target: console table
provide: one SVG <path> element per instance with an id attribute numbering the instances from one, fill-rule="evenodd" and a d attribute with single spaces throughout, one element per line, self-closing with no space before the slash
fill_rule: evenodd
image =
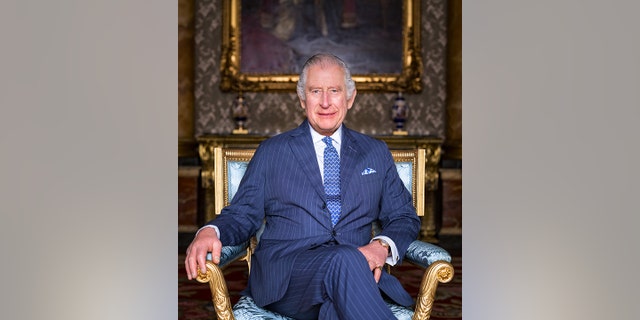
<path id="1" fill-rule="evenodd" d="M 436 137 L 424 136 L 390 136 L 376 136 L 374 137 L 385 142 L 391 150 L 422 148 L 426 149 L 425 192 L 425 210 L 421 228 L 421 240 L 437 244 L 436 209 L 436 192 L 438 188 L 439 174 L 439 168 L 442 140 Z M 218 147 L 227 148 L 256 148 L 261 142 L 270 137 L 258 135 L 207 135 L 198 137 L 198 151 L 201 163 L 201 186 L 204 190 L 204 208 L 205 222 L 215 218 L 213 189 L 214 185 L 214 148 Z"/>

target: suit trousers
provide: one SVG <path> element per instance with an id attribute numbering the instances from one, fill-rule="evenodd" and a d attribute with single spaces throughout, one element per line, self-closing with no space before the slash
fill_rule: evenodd
<path id="1" fill-rule="evenodd" d="M 394 315 L 386 305 L 364 255 L 357 248 L 353 246 L 328 243 L 302 253 L 296 258 L 289 285 L 285 294 L 282 299 L 265 307 L 265 308 L 295 319 L 353 319 L 382 320 L 395 319 Z"/>

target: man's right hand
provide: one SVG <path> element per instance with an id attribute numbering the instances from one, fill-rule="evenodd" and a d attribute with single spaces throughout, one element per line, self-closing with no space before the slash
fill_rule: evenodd
<path id="1" fill-rule="evenodd" d="M 211 252 L 212 256 L 212 262 L 216 264 L 220 263 L 220 255 L 222 246 L 221 242 L 218 238 L 216 231 L 212 228 L 204 228 L 198 232 L 196 238 L 194 239 L 186 250 L 185 267 L 189 281 L 196 278 L 198 274 L 197 270 L 199 269 L 201 273 L 206 273 L 206 259 L 207 253 Z"/>

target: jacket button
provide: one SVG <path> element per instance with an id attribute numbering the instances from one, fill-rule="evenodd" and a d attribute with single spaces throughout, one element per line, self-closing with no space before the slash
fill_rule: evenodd
<path id="1" fill-rule="evenodd" d="M 332 232 L 332 236 L 334 236 L 334 238 L 337 234 L 337 233 L 334 229 Z"/>

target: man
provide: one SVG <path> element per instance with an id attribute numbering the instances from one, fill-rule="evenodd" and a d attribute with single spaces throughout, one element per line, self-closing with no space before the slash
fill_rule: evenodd
<path id="1" fill-rule="evenodd" d="M 332 54 L 317 54 L 305 63 L 298 82 L 297 91 L 301 106 L 306 112 L 307 119 L 297 128 L 266 140 L 258 147 L 231 203 L 218 217 L 199 230 L 188 249 L 185 264 L 189 280 L 196 277 L 198 268 L 205 273 L 205 257 L 208 251 L 212 253 L 214 263 L 218 263 L 222 244 L 233 245 L 242 243 L 255 234 L 264 221 L 265 228 L 254 254 L 246 295 L 250 295 L 258 306 L 298 319 L 394 319 L 382 296 L 409 307 L 414 301 L 395 278 L 382 269 L 385 262 L 393 265 L 400 262 L 410 243 L 417 238 L 420 225 L 410 194 L 399 177 L 392 157 L 385 143 L 346 128 L 343 123 L 348 110 L 353 106 L 356 90 L 349 69 L 342 60 Z M 378 221 L 382 231 L 371 240 L 371 225 Z"/>

